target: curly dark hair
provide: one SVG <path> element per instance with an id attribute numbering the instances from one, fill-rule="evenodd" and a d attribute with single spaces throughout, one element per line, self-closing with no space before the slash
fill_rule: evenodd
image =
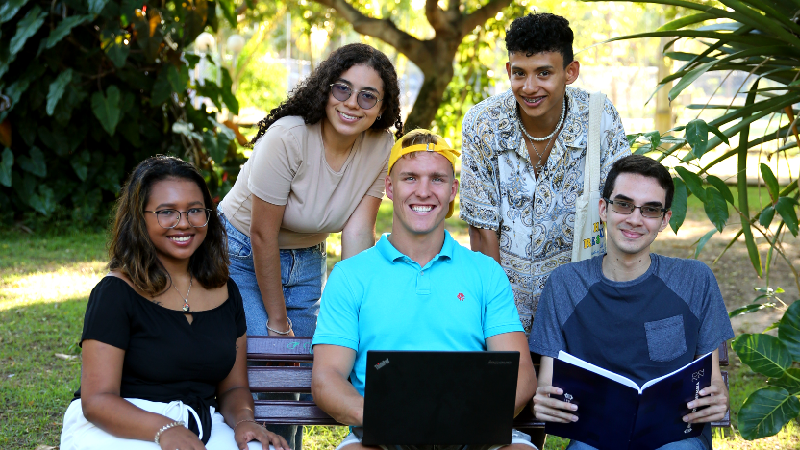
<path id="1" fill-rule="evenodd" d="M 397 130 L 395 134 L 396 138 L 401 138 L 403 126 L 400 113 L 400 90 L 396 72 L 394 66 L 384 53 L 366 44 L 352 43 L 341 47 L 336 50 L 312 72 L 310 76 L 293 89 L 286 101 L 276 108 L 271 110 L 267 116 L 258 123 L 259 132 L 248 145 L 252 147 L 263 135 L 270 126 L 281 118 L 288 116 L 302 116 L 306 124 L 315 124 L 325 117 L 331 84 L 335 82 L 341 74 L 355 65 L 362 64 L 367 65 L 377 71 L 383 81 L 384 89 L 383 104 L 385 108 L 379 119 L 371 125 L 370 129 L 386 130 L 394 125 Z"/>
<path id="2" fill-rule="evenodd" d="M 143 212 L 148 201 L 152 188 L 156 183 L 168 179 L 186 180 L 195 183 L 200 189 L 203 195 L 205 207 L 212 211 L 209 219 L 206 238 L 190 258 L 189 263 L 189 273 L 205 288 L 216 288 L 224 286 L 229 277 L 229 261 L 227 247 L 227 236 L 222 223 L 213 205 L 210 192 L 201 174 L 192 164 L 174 157 L 159 155 L 147 159 L 138 164 L 122 188 L 117 203 L 108 246 L 109 252 L 109 270 L 118 270 L 127 276 L 137 288 L 152 296 L 156 296 L 171 286 L 171 278 L 158 258 L 155 247 L 149 236 Z"/>
<path id="3" fill-rule="evenodd" d="M 525 16 L 519 17 L 513 20 L 509 29 L 506 33 L 506 47 L 509 54 L 515 52 L 525 52 L 526 56 L 530 56 L 544 52 L 557 52 L 562 55 L 564 68 L 574 60 L 572 45 L 574 38 L 573 32 L 570 28 L 568 20 L 561 16 L 550 13 L 530 13 Z"/>

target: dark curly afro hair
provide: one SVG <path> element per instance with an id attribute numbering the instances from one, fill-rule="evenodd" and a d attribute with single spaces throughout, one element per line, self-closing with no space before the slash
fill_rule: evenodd
<path id="1" fill-rule="evenodd" d="M 509 53 L 522 52 L 529 56 L 545 52 L 557 52 L 562 55 L 564 68 L 574 60 L 572 45 L 574 38 L 573 32 L 570 28 L 568 20 L 558 15 L 550 13 L 530 13 L 525 16 L 514 19 L 506 35 L 506 47 Z"/>
<path id="2" fill-rule="evenodd" d="M 397 76 L 394 66 L 384 53 L 368 45 L 360 43 L 353 43 L 341 47 L 336 50 L 312 72 L 312 74 L 291 91 L 286 101 L 276 108 L 270 111 L 268 115 L 259 122 L 259 132 L 249 145 L 254 145 L 272 124 L 281 118 L 288 116 L 302 116 L 306 124 L 315 124 L 325 117 L 331 84 L 335 82 L 341 74 L 355 65 L 363 64 L 373 68 L 381 77 L 384 87 L 383 105 L 385 109 L 378 119 L 372 124 L 371 129 L 385 130 L 394 125 L 397 130 L 395 134 L 397 138 L 402 136 L 403 125 L 400 112 L 400 90 Z"/>

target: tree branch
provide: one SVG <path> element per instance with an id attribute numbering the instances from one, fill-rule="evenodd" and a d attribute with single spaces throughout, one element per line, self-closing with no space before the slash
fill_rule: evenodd
<path id="1" fill-rule="evenodd" d="M 465 36 L 473 31 L 478 26 L 485 24 L 490 17 L 494 16 L 508 6 L 512 0 L 492 0 L 481 8 L 465 15 L 462 24 L 462 36 Z"/>
<path id="2" fill-rule="evenodd" d="M 448 5 L 448 12 L 455 13 L 460 13 L 461 0 L 449 0 Z"/>
<path id="3" fill-rule="evenodd" d="M 396 25 L 389 19 L 379 19 L 367 16 L 356 9 L 345 0 L 312 0 L 317 3 L 334 9 L 353 26 L 354 30 L 363 35 L 377 38 L 382 40 L 402 53 L 417 65 L 430 57 L 425 42 L 414 37 L 398 29 Z"/>
<path id="4" fill-rule="evenodd" d="M 437 32 L 444 31 L 449 31 L 450 27 L 443 15 L 441 9 L 438 7 L 437 0 L 426 0 L 425 9 L 426 18 L 430 24 Z"/>

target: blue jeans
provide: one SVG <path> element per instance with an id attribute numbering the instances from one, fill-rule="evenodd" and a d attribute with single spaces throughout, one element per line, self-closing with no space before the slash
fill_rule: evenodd
<path id="1" fill-rule="evenodd" d="M 325 240 L 316 246 L 302 249 L 280 250 L 281 280 L 288 314 L 295 336 L 302 337 L 312 337 L 316 327 L 316 322 L 320 307 L 320 299 L 327 275 L 326 253 Z M 248 336 L 268 336 L 266 325 L 268 317 L 262 301 L 261 291 L 256 278 L 252 254 L 252 247 L 250 238 L 235 228 L 226 218 L 222 212 L 218 211 L 227 233 L 230 264 L 230 277 L 235 281 L 242 296 Z M 302 426 L 290 425 L 272 425 L 269 430 L 285 438 L 293 450 L 302 449 Z M 254 395 L 258 399 L 299 399 L 298 394 L 262 394 Z M 303 394 L 303 400 L 311 400 L 310 394 Z"/>
<path id="2" fill-rule="evenodd" d="M 708 450 L 702 440 L 703 439 L 699 438 L 693 438 L 677 441 L 663 445 L 658 450 Z M 578 441 L 572 440 L 567 447 L 567 450 L 597 450 L 596 448 L 587 444 Z"/>
<path id="3" fill-rule="evenodd" d="M 320 297 L 326 280 L 327 270 L 325 241 L 313 247 L 287 250 L 280 250 L 281 280 L 287 311 L 295 336 L 302 337 L 312 337 L 316 327 L 316 322 L 320 307 Z M 247 335 L 252 336 L 268 336 L 266 325 L 268 317 L 262 301 L 261 291 L 256 278 L 252 254 L 251 239 L 233 227 L 225 217 L 221 215 L 228 237 L 230 265 L 230 277 L 235 281 L 242 296 L 247 324 Z"/>

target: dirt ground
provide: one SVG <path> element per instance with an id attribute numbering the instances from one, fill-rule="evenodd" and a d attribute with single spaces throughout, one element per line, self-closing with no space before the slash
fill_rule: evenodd
<path id="1" fill-rule="evenodd" d="M 728 310 L 731 311 L 750 303 L 759 295 L 753 288 L 766 287 L 766 280 L 758 277 L 749 259 L 743 237 L 739 238 L 715 264 L 714 262 L 735 235 L 737 224 L 729 223 L 721 235 L 716 233 L 705 246 L 698 259 L 710 265 L 717 280 Z M 669 227 L 657 238 L 652 247 L 653 252 L 668 256 L 690 258 L 694 256 L 695 242 L 713 228 L 707 218 L 687 219 L 676 236 Z M 779 257 L 773 260 L 769 276 L 769 287 L 775 288 L 782 287 L 786 292 L 777 296 L 789 305 L 800 297 L 794 277 L 789 267 L 783 259 Z M 736 336 L 743 333 L 757 333 L 781 318 L 783 311 L 771 309 L 737 316 L 731 319 Z M 788 258 L 796 268 L 800 271 L 800 241 L 788 234 L 784 244 Z M 756 239 L 764 260 L 769 247 L 764 239 Z"/>

